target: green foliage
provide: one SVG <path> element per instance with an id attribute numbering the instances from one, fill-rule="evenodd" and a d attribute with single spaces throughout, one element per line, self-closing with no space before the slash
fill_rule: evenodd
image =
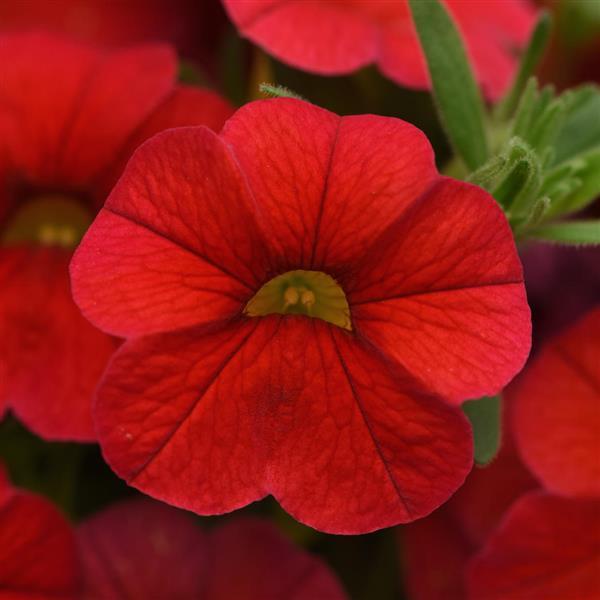
<path id="1" fill-rule="evenodd" d="M 474 444 L 474 457 L 476 464 L 483 466 L 489 464 L 495 457 L 499 450 L 501 438 L 501 396 L 495 396 L 493 397 L 486 397 L 476 400 L 468 401 L 463 404 L 463 411 L 469 419 L 473 428 Z"/>
<path id="2" fill-rule="evenodd" d="M 524 89 L 517 108 L 510 119 L 492 121 L 496 134 L 496 153 L 486 164 L 470 175 L 467 179 L 489 190 L 503 208 L 517 236 L 540 238 L 545 230 L 542 222 L 566 216 L 584 208 L 600 195 L 600 89 L 595 86 L 586 86 L 557 95 L 551 85 L 540 89 L 535 78 L 531 78 Z M 596 238 L 590 234 L 555 233 L 553 224 L 550 228 L 555 242 L 568 244 L 597 243 Z"/>
<path id="3" fill-rule="evenodd" d="M 583 209 L 600 196 L 600 87 L 587 85 L 557 95 L 553 86 L 540 87 L 533 73 L 548 41 L 551 22 L 548 14 L 542 13 L 534 30 L 511 89 L 494 111 L 487 115 L 486 123 L 492 143 L 491 155 L 487 161 L 473 169 L 473 161 L 466 163 L 472 170 L 465 178 L 489 191 L 503 208 L 516 236 L 520 238 L 529 237 L 567 244 L 599 243 L 594 223 L 586 226 L 582 221 L 568 224 L 555 221 Z M 426 13 L 432 18 L 439 9 L 438 2 L 410 1 L 416 20 L 419 13 L 424 20 Z M 429 35 L 431 45 L 436 46 L 435 33 L 440 38 L 443 27 L 436 32 L 434 26 L 416 22 L 427 55 L 426 41 Z M 440 46 L 453 56 L 453 42 L 447 40 Z M 462 85 L 468 89 L 473 79 L 461 73 Z M 432 52 L 428 59 L 431 69 L 435 58 L 443 65 L 442 59 Z M 449 77 L 450 85 L 460 87 L 461 83 Z M 458 113 L 449 113 L 458 119 L 465 118 Z M 435 91 L 436 79 L 431 72 Z M 475 110 L 466 102 L 470 110 Z"/>
<path id="4" fill-rule="evenodd" d="M 488 149 L 484 124 L 484 110 L 480 92 L 473 76 L 461 37 L 445 7 L 437 0 L 408 0 L 420 40 L 427 62 L 439 115 L 452 144 L 469 169 L 474 170 L 484 164 L 488 156 Z"/>
<path id="5" fill-rule="evenodd" d="M 567 107 L 565 122 L 558 133 L 555 145 L 556 153 L 553 164 L 560 164 L 578 155 L 588 151 L 600 145 L 600 95 L 598 85 L 586 85 L 568 91 L 563 94 Z"/>

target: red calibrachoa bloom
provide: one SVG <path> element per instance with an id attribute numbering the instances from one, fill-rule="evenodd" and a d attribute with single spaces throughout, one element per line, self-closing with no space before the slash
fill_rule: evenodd
<path id="1" fill-rule="evenodd" d="M 511 509 L 500 527 L 490 538 L 484 549 L 473 559 L 468 572 L 469 597 L 473 600 L 529 600 L 533 598 L 592 600 L 598 597 L 600 581 L 600 502 L 596 500 L 575 500 L 556 497 L 543 492 L 533 492 L 521 498 Z"/>
<path id="2" fill-rule="evenodd" d="M 466 398 L 497 392 L 523 364 L 529 350 L 530 318 L 523 287 L 521 268 L 507 221 L 491 197 L 481 189 L 437 175 L 431 147 L 421 132 L 401 120 L 371 116 L 340 117 L 305 102 L 281 99 L 251 103 L 235 113 L 219 136 L 202 127 L 161 133 L 139 149 L 76 253 L 72 267 L 74 295 L 88 318 L 108 332 L 131 338 L 114 358 L 98 391 L 95 418 L 106 460 L 127 482 L 154 496 L 205 515 L 229 511 L 272 493 L 296 519 L 330 532 L 363 532 L 422 517 L 443 502 L 463 481 L 473 458 L 469 425 L 456 405 Z M 448 405 L 431 394 L 445 395 Z"/>
<path id="3" fill-rule="evenodd" d="M 0 35 L 0 284 L 0 331 L 0 413 L 8 406 L 34 431 L 47 438 L 94 439 L 89 403 L 97 381 L 116 345 L 112 339 L 89 325 L 71 300 L 67 268 L 74 248 L 135 147 L 157 131 L 180 124 L 203 124 L 219 129 L 230 112 L 229 106 L 212 92 L 175 85 L 177 62 L 170 48 L 163 46 L 142 46 L 120 51 L 108 52 L 44 34 Z"/>
<path id="4" fill-rule="evenodd" d="M 235 519 L 206 533 L 194 525 L 189 516 L 168 506 L 147 500 L 136 499 L 123 502 L 107 509 L 85 521 L 79 528 L 78 535 L 83 570 L 84 596 L 89 600 L 121 597 L 166 600 L 174 598 L 201 598 L 205 600 L 278 600 L 292 596 L 300 600 L 342 600 L 346 597 L 339 583 L 326 565 L 290 544 L 270 523 L 257 519 Z"/>
<path id="5" fill-rule="evenodd" d="M 600 497 L 600 444 L 598 436 L 600 431 L 600 312 L 598 307 L 547 345 L 533 363 L 527 368 L 514 390 L 515 402 L 514 425 L 518 443 L 523 459 L 531 470 L 549 490 L 562 495 L 586 497 Z"/>
<path id="6" fill-rule="evenodd" d="M 407 0 L 223 0 L 226 9 L 241 33 L 279 59 L 293 66 L 324 75 L 346 74 L 375 62 L 383 74 L 400 84 L 416 88 L 430 88 L 430 83 L 425 62 L 412 21 Z M 463 34 L 467 49 L 485 93 L 491 99 L 496 99 L 507 89 L 516 67 L 515 51 L 525 45 L 535 21 L 534 7 L 526 0 L 444 0 Z"/>
<path id="7" fill-rule="evenodd" d="M 54 598 L 62 600 L 74 600 L 79 590 L 79 570 L 74 536 L 68 523 L 56 509 L 46 500 L 36 495 L 11 487 L 0 465 L 0 597 L 7 600 L 37 600 L 45 598 Z"/>

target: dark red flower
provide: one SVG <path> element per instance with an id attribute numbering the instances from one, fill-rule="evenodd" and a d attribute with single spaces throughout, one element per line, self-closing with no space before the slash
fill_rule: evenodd
<path id="1" fill-rule="evenodd" d="M 466 398 L 497 392 L 523 364 L 529 350 L 530 322 L 520 266 L 509 227 L 494 200 L 479 188 L 438 176 L 427 139 L 413 126 L 395 119 L 370 116 L 341 117 L 299 100 L 273 100 L 248 104 L 228 121 L 220 137 L 203 127 L 161 133 L 139 149 L 76 253 L 72 268 L 75 298 L 91 321 L 112 334 L 131 338 L 112 361 L 97 397 L 95 419 L 106 459 L 123 478 L 146 493 L 202 514 L 221 514 L 272 493 L 295 518 L 327 532 L 361 533 L 421 517 L 442 503 L 462 482 L 472 463 L 471 433 L 462 411 L 433 397 L 438 393 L 456 405 Z"/>
<path id="2" fill-rule="evenodd" d="M 51 0 L 3 0 L 0 4 L 0 30 L 14 32 L 38 28 L 74 37 L 80 40 L 116 47 L 149 42 L 166 42 L 174 45 L 183 57 L 196 60 L 209 70 L 213 70 L 217 51 L 228 21 L 219 0 Z"/>
<path id="3" fill-rule="evenodd" d="M 592 600 L 598 597 L 600 578 L 600 502 L 559 498 L 543 492 L 533 492 L 524 496 L 513 506 L 496 532 L 491 536 L 483 550 L 474 559 L 470 566 L 468 576 L 470 599 L 475 600 L 500 600 L 563 599 Z"/>
<path id="4" fill-rule="evenodd" d="M 345 74 L 375 62 L 383 74 L 400 84 L 417 88 L 429 88 L 430 84 L 426 66 L 406 0 L 339 0 L 333 1 L 223 0 L 225 7 L 242 34 L 279 59 L 293 66 L 324 75 Z M 525 45 L 535 21 L 534 7 L 525 0 L 444 0 L 463 34 L 467 49 L 484 92 L 491 99 L 496 99 L 507 89 L 516 67 L 515 51 Z"/>
<path id="5" fill-rule="evenodd" d="M 175 85 L 177 62 L 170 48 L 163 46 L 141 46 L 122 51 L 108 52 L 44 34 L 0 35 L 1 82 L 0 89 L 0 302 L 0 411 L 9 406 L 35 432 L 47 438 L 89 440 L 94 438 L 89 406 L 93 389 L 116 343 L 109 337 L 93 328 L 81 315 L 71 299 L 67 268 L 72 252 L 136 145 L 164 127 L 186 124 L 203 124 L 219 129 L 231 109 L 212 92 Z"/>
<path id="6" fill-rule="evenodd" d="M 514 391 L 515 402 L 514 426 L 518 444 L 524 461 L 549 491 L 563 495 L 587 497 L 600 497 L 600 445 L 598 436 L 600 429 L 600 307 L 586 315 L 573 326 L 545 346 L 520 379 Z"/>
<path id="7" fill-rule="evenodd" d="M 293 546 L 269 522 L 250 518 L 235 519 L 206 533 L 194 525 L 189 515 L 165 505 L 146 500 L 128 500 L 107 509 L 80 524 L 78 535 L 84 578 L 84 597 L 88 599 L 127 598 L 151 598 L 155 600 L 168 600 L 172 598 L 201 598 L 205 600 L 279 600 L 293 596 L 299 600 L 343 600 L 346 596 L 333 574 L 325 564 Z"/>
<path id="8" fill-rule="evenodd" d="M 0 597 L 4 600 L 39 600 L 49 598 L 60 600 L 74 600 L 79 590 L 79 570 L 74 536 L 68 523 L 58 511 L 46 500 L 39 496 L 11 487 L 0 465 Z"/>

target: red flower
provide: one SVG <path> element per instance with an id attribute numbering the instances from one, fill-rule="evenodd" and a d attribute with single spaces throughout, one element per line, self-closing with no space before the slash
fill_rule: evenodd
<path id="1" fill-rule="evenodd" d="M 470 596 L 473 600 L 525 600 L 544 598 L 591 600 L 598 597 L 600 565 L 600 502 L 559 498 L 543 492 L 533 492 L 520 499 L 511 509 L 500 527 L 491 537 L 485 547 L 474 559 L 470 566 L 468 577 Z"/>
<path id="2" fill-rule="evenodd" d="M 600 497 L 600 448 L 598 436 L 600 427 L 600 308 L 594 310 L 544 348 L 536 359 L 526 370 L 515 390 L 515 406 L 514 425 L 519 447 L 524 461 L 549 491 L 563 495 L 589 497 Z"/>
<path id="3" fill-rule="evenodd" d="M 195 526 L 189 516 L 168 506 L 143 499 L 123 502 L 107 509 L 80 525 L 78 535 L 84 578 L 84 596 L 89 600 L 121 597 L 163 600 L 174 598 L 201 598 L 205 600 L 276 600 L 292 596 L 300 600 L 342 600 L 346 597 L 331 571 L 317 559 L 292 546 L 270 523 L 256 519 L 235 519 L 206 533 Z"/>
<path id="4" fill-rule="evenodd" d="M 0 414 L 7 405 L 33 430 L 46 438 L 87 440 L 94 439 L 89 404 L 93 389 L 116 342 L 89 325 L 71 300 L 67 270 L 72 251 L 136 145 L 164 127 L 186 124 L 205 124 L 218 129 L 229 113 L 229 107 L 211 92 L 175 85 L 176 58 L 167 46 L 144 46 L 111 53 L 42 34 L 0 35 L 0 61 L 3 76 L 0 88 L 0 300 Z"/>
<path id="5" fill-rule="evenodd" d="M 75 539 L 67 522 L 51 504 L 41 497 L 11 487 L 0 465 L 0 595 L 3 599 L 36 600 L 44 598 L 54 598 L 62 600 L 76 599 L 79 583 L 79 575 Z"/>
<path id="6" fill-rule="evenodd" d="M 411 125 L 395 119 L 370 116 L 341 117 L 296 99 L 250 103 L 229 120 L 219 137 L 203 127 L 161 133 L 140 148 L 83 241 L 72 264 L 74 295 L 87 316 L 105 331 L 130 338 L 112 362 L 97 396 L 95 419 L 106 460 L 129 483 L 151 495 L 205 515 L 229 511 L 272 493 L 296 519 L 330 532 L 363 532 L 418 518 L 441 504 L 462 482 L 472 462 L 471 434 L 462 412 L 430 395 L 440 393 L 453 403 L 499 390 L 521 366 L 529 350 L 530 324 L 520 266 L 509 227 L 493 199 L 479 188 L 438 176 L 427 139 Z"/>
<path id="7" fill-rule="evenodd" d="M 324 75 L 345 74 L 375 62 L 383 74 L 400 84 L 417 88 L 429 88 L 430 84 L 426 66 L 406 0 L 337 0 L 333 2 L 264 0 L 222 0 L 232 20 L 244 35 L 279 59 L 293 66 Z M 526 0 L 444 0 L 463 34 L 475 71 L 487 97 L 497 99 L 507 89 L 516 67 L 515 50 L 522 48 L 527 41 L 535 20 L 535 10 Z"/>

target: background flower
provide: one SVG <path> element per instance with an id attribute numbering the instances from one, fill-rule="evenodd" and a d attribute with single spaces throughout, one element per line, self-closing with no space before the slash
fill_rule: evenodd
<path id="1" fill-rule="evenodd" d="M 53 505 L 42 497 L 11 487 L 0 464 L 0 588 L 2 597 L 26 600 L 41 598 L 59 598 L 63 600 L 73 600 L 77 597 L 79 589 L 79 574 L 75 538 L 66 520 Z"/>
<path id="2" fill-rule="evenodd" d="M 102 599 L 120 597 L 164 599 L 179 598 L 201 598 L 205 600 L 280 600 L 292 594 L 299 600 L 343 600 L 346 596 L 332 572 L 324 563 L 295 547 L 268 521 L 255 518 L 235 519 L 204 533 L 186 513 L 146 499 L 133 499 L 116 504 L 84 521 L 78 528 L 77 534 L 83 569 L 84 597 Z"/>
<path id="3" fill-rule="evenodd" d="M 537 358 L 527 368 L 514 391 L 515 416 L 514 425 L 519 447 L 524 460 L 530 469 L 548 490 L 560 494 L 579 497 L 598 497 L 600 493 L 600 443 L 597 435 L 600 430 L 600 308 L 596 308 L 543 348 Z"/>
<path id="4" fill-rule="evenodd" d="M 536 598 L 593 598 L 597 595 L 599 559 L 597 552 L 600 541 L 600 503 L 596 500 L 577 500 L 555 497 L 545 492 L 532 492 L 519 500 L 511 509 L 499 528 L 491 537 L 483 550 L 474 560 L 469 569 L 469 590 L 471 598 L 488 600 L 496 599 L 509 600 Z"/>
<path id="5" fill-rule="evenodd" d="M 218 128 L 231 111 L 228 104 L 211 91 L 176 85 L 176 57 L 168 46 L 142 46 L 124 50 L 104 51 L 65 39 L 41 33 L 0 35 L 0 61 L 2 65 L 2 84 L 0 88 L 0 325 L 3 334 L 0 344 L 0 412 L 8 406 L 33 430 L 47 438 L 89 440 L 94 438 L 90 409 L 91 394 L 117 342 L 88 325 L 71 300 L 67 268 L 72 252 L 136 145 L 159 130 L 183 124 L 203 124 Z"/>
<path id="6" fill-rule="evenodd" d="M 242 34 L 277 58 L 295 67 L 326 75 L 346 74 L 374 62 L 385 75 L 401 85 L 419 88 L 430 88 L 427 70 L 406 0 L 336 0 L 328 2 L 312 0 L 297 0 L 289 2 L 278 0 L 222 0 L 228 13 Z M 447 6 L 460 28 L 477 75 L 486 95 L 491 99 L 497 99 L 506 89 L 516 68 L 515 54 L 527 41 L 535 20 L 535 11 L 531 4 L 523 0 L 444 0 Z"/>
<path id="7" fill-rule="evenodd" d="M 150 42 L 166 42 L 174 46 L 182 57 L 200 65 L 204 71 L 214 76 L 218 51 L 223 43 L 227 20 L 219 0 L 119 0 L 115 1 L 93 0 L 4 0 L 0 6 L 0 27 L 3 31 L 20 32 L 34 28 L 60 33 L 79 40 L 90 42 L 104 46 L 119 47 Z"/>

